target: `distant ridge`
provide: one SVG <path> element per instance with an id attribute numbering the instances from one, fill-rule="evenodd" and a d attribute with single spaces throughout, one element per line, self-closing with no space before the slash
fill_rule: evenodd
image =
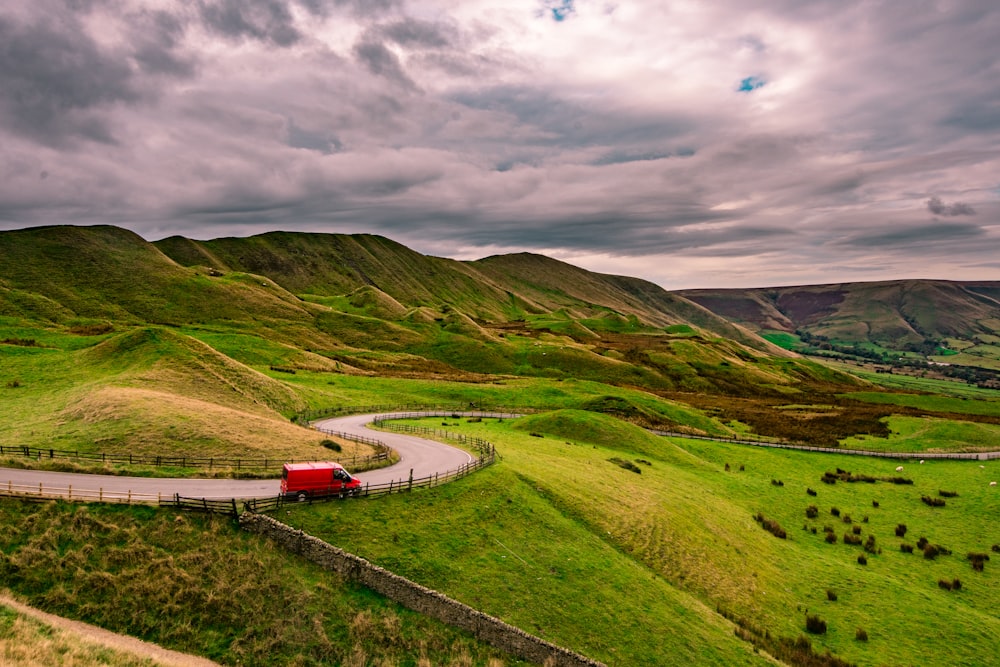
<path id="1" fill-rule="evenodd" d="M 868 343 L 894 349 L 932 345 L 950 339 L 972 342 L 984 338 L 990 343 L 1000 332 L 1000 281 L 897 280 L 891 281 L 748 289 L 681 290 L 677 293 L 734 322 L 740 323 L 758 332 L 769 330 L 804 333 L 846 343 Z"/>

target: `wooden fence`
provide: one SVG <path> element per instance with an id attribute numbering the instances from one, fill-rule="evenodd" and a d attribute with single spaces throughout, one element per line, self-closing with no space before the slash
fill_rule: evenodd
<path id="1" fill-rule="evenodd" d="M 37 460 L 50 459 L 68 459 L 117 465 L 187 468 L 209 470 L 229 470 L 253 472 L 280 472 L 284 463 L 298 461 L 284 458 L 239 458 L 120 454 L 22 446 L 0 445 L 0 455 L 25 457 Z M 390 449 L 380 441 L 371 438 L 322 429 L 316 429 L 322 433 L 376 448 L 376 453 L 368 456 L 337 459 L 344 465 L 356 471 L 368 470 L 379 466 L 390 458 Z"/>
<path id="2" fill-rule="evenodd" d="M 34 500 L 45 500 L 62 499 L 72 501 L 137 504 L 159 504 L 161 500 L 160 494 L 141 493 L 130 491 L 108 491 L 101 488 L 95 489 L 70 485 L 66 486 L 38 484 L 25 485 L 9 482 L 0 486 L 0 496 Z"/>
<path id="3" fill-rule="evenodd" d="M 833 454 L 907 460 L 920 459 L 990 460 L 1000 458 L 1000 452 L 896 452 L 833 447 L 823 447 L 783 441 L 773 438 L 756 437 L 748 438 L 696 435 L 651 429 L 650 432 L 660 436 L 702 440 L 763 447 L 797 450 Z"/>

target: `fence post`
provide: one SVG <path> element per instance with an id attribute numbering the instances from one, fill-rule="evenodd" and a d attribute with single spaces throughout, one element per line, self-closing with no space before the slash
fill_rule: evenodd
<path id="1" fill-rule="evenodd" d="M 413 481 L 413 470 L 411 467 L 409 475 L 409 482 L 408 491 L 412 491 Z"/>
<path id="2" fill-rule="evenodd" d="M 72 500 L 72 484 L 68 485 L 68 500 Z"/>

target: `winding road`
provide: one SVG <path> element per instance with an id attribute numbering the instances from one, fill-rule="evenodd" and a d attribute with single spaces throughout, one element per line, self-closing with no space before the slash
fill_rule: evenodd
<path id="1" fill-rule="evenodd" d="M 7 490 L 17 493 L 55 497 L 68 497 L 125 501 L 152 502 L 177 495 L 187 498 L 219 500 L 277 497 L 280 489 L 280 479 L 248 480 L 226 479 L 132 477 L 0 468 L 0 491 Z M 401 458 L 395 465 L 357 474 L 363 485 L 377 486 L 394 482 L 401 485 L 410 478 L 419 479 L 457 470 L 475 459 L 469 452 L 444 444 L 410 435 L 387 431 L 375 431 L 367 426 L 377 414 L 361 414 L 322 420 L 314 423 L 318 429 L 380 440 L 397 452 Z M 898 459 L 937 458 L 986 460 L 1000 458 L 1000 451 L 963 454 L 942 454 L 926 452 L 871 452 L 752 441 L 729 440 L 736 443 L 757 446 Z M 714 440 L 710 437 L 654 431 L 658 435 Z"/>
<path id="2" fill-rule="evenodd" d="M 171 497 L 178 493 L 182 497 L 217 499 L 239 499 L 273 497 L 279 494 L 280 479 L 250 480 L 220 479 L 131 477 L 0 468 L 0 487 L 26 487 L 75 488 L 80 496 L 100 490 L 105 495 L 132 494 L 145 497 L 154 496 Z M 356 474 L 363 484 L 375 485 L 406 481 L 411 476 L 419 478 L 455 470 L 472 461 L 475 457 L 463 450 L 444 444 L 409 435 L 371 430 L 367 426 L 376 415 L 366 414 L 323 420 L 313 424 L 318 428 L 380 440 L 397 452 L 401 459 L 393 466 Z"/>

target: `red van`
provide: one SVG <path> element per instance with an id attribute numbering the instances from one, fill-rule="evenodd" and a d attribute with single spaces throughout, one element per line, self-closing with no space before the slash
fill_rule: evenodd
<path id="1" fill-rule="evenodd" d="M 318 462 L 286 463 L 283 467 L 281 483 L 281 495 L 287 498 L 296 498 L 301 502 L 311 496 L 348 495 L 355 495 L 360 491 L 361 481 L 351 476 L 338 462 Z"/>

